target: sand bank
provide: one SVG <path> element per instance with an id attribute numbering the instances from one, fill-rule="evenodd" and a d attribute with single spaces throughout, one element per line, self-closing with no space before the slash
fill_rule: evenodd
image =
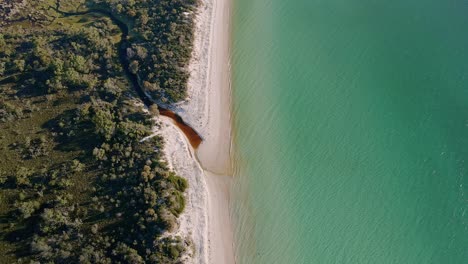
<path id="1" fill-rule="evenodd" d="M 166 144 L 165 149 L 165 154 L 170 167 L 176 171 L 178 175 L 187 179 L 189 183 L 189 187 L 186 192 L 186 206 L 183 213 L 179 218 L 179 228 L 177 234 L 192 241 L 194 246 L 185 262 L 188 263 L 209 263 L 208 216 L 208 194 L 204 171 L 194 157 L 193 149 L 183 134 L 170 118 L 164 117 L 160 117 L 161 127 L 159 131 L 164 138 Z"/>
<path id="2" fill-rule="evenodd" d="M 191 259 L 187 259 L 187 263 L 234 263 L 232 231 L 229 213 L 229 194 L 231 177 L 222 175 L 230 175 L 231 169 L 230 149 L 231 143 L 230 92 L 230 54 L 229 50 L 230 24 L 230 0 L 202 0 L 196 19 L 194 50 L 189 68 L 191 75 L 188 84 L 188 99 L 171 108 L 202 136 L 203 141 L 195 153 L 187 140 L 169 118 L 159 117 L 162 125 L 160 130 L 166 141 L 165 151 L 170 166 L 180 175 L 189 181 L 186 209 L 180 218 L 180 226 L 178 234 L 184 237 L 189 237 L 194 243 L 194 255 Z"/>

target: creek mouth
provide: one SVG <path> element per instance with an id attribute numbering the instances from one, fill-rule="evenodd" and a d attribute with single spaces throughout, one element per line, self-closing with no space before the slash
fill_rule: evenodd
<path id="1" fill-rule="evenodd" d="M 142 101 L 148 108 L 154 105 L 156 105 L 159 111 L 160 115 L 170 118 L 175 124 L 185 135 L 194 149 L 197 149 L 203 140 L 201 136 L 189 125 L 183 120 L 183 118 L 173 111 L 158 104 L 151 99 L 144 91 L 138 80 L 138 76 L 130 71 L 129 67 L 130 63 L 127 58 L 126 51 L 130 46 L 128 38 L 129 30 L 127 24 L 122 21 L 110 12 L 106 10 L 98 8 L 94 8 L 79 12 L 65 12 L 60 10 L 60 1 L 58 0 L 55 7 L 49 7 L 65 17 L 76 16 L 80 16 L 90 14 L 97 14 L 108 17 L 120 30 L 121 34 L 121 38 L 118 44 L 118 56 L 124 72 L 137 94 Z"/>

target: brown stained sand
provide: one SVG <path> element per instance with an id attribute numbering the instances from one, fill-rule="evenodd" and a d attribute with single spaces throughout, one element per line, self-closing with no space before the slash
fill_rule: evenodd
<path id="1" fill-rule="evenodd" d="M 197 156 L 201 165 L 205 170 L 205 176 L 208 192 L 208 219 L 209 263 L 218 263 L 231 264 L 235 263 L 233 235 L 230 214 L 230 194 L 232 178 L 231 149 L 231 107 L 230 66 L 230 34 L 231 0 L 211 0 L 213 7 L 211 18 L 211 31 L 209 35 L 208 65 L 206 80 L 206 87 L 200 87 L 208 90 L 206 97 L 207 110 L 205 114 L 208 120 L 202 133 L 204 140 L 197 150 Z"/>
<path id="2" fill-rule="evenodd" d="M 194 149 L 197 149 L 200 144 L 201 144 L 202 140 L 201 136 L 190 126 L 184 122 L 182 118 L 177 114 L 172 111 L 159 106 L 158 107 L 160 115 L 164 116 L 169 117 L 184 134 L 187 138 Z"/>
<path id="3" fill-rule="evenodd" d="M 184 123 L 177 122 L 173 116 L 164 116 L 165 112 L 160 110 L 162 124 L 161 133 L 166 140 L 165 151 L 170 165 L 181 176 L 186 178 L 189 183 L 186 208 L 180 219 L 181 224 L 179 234 L 184 237 L 191 237 L 196 254 L 185 263 L 235 264 L 232 229 L 230 215 L 230 192 L 232 179 L 231 174 L 232 169 L 230 153 L 231 142 L 230 89 L 230 10 L 231 0 L 200 0 L 201 4 L 197 13 L 195 32 L 194 49 L 189 67 L 191 75 L 188 84 L 188 99 L 173 106 L 176 114 L 183 118 Z M 189 124 L 193 131 L 202 136 L 203 140 L 192 142 L 194 134 L 190 131 L 184 131 L 183 124 Z M 177 124 L 178 133 L 173 129 Z"/>

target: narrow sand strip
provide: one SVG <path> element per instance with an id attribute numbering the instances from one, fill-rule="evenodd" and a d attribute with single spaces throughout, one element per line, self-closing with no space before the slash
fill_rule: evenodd
<path id="1" fill-rule="evenodd" d="M 208 213 L 209 247 L 210 245 L 209 254 L 210 259 L 209 263 L 214 264 L 222 263 L 225 264 L 231 264 L 235 263 L 235 258 L 233 248 L 233 236 L 229 211 L 229 195 L 232 178 L 229 176 L 217 175 L 207 171 L 205 171 L 206 181 L 208 188 Z"/>
<path id="2" fill-rule="evenodd" d="M 169 119 L 160 116 L 162 126 L 160 130 L 166 141 L 165 152 L 169 163 L 178 174 L 188 180 L 189 184 L 186 209 L 180 218 L 180 227 L 178 233 L 183 237 L 189 237 L 194 243 L 194 256 L 191 260 L 187 259 L 186 263 L 201 263 L 224 264 L 236 263 L 233 251 L 233 240 L 229 209 L 229 195 L 231 180 L 230 176 L 220 176 L 231 174 L 230 145 L 231 147 L 230 86 L 229 42 L 230 38 L 230 0 L 202 0 L 196 19 L 194 50 L 189 68 L 191 75 L 188 84 L 189 99 L 171 108 L 177 113 L 200 134 L 204 140 L 195 154 L 185 137 Z"/>
<path id="3" fill-rule="evenodd" d="M 185 178 L 189 183 L 189 187 L 186 192 L 186 205 L 183 213 L 179 218 L 179 228 L 176 234 L 193 241 L 194 249 L 184 262 L 187 263 L 208 263 L 209 258 L 208 251 L 208 195 L 204 172 L 197 161 L 194 157 L 194 152 L 184 135 L 173 122 L 172 120 L 166 117 L 160 117 L 161 128 L 159 131 L 161 136 L 163 136 L 166 144 L 165 149 L 165 154 L 170 167 L 180 176 Z"/>
<path id="4" fill-rule="evenodd" d="M 194 252 L 183 262 L 188 263 L 209 263 L 216 264 L 221 263 L 225 264 L 235 263 L 233 252 L 233 241 L 229 210 L 229 193 L 231 180 L 230 176 L 217 175 L 208 171 L 202 169 L 195 157 L 194 151 L 183 134 L 173 122 L 174 121 L 166 117 L 160 117 L 161 128 L 158 130 L 160 135 L 164 137 L 166 143 L 165 152 L 170 167 L 176 171 L 179 175 L 187 179 L 189 183 L 189 187 L 186 196 L 187 201 L 185 210 L 179 219 L 179 231 L 174 235 L 179 235 L 184 238 L 189 238 L 194 244 Z"/>
<path id="5" fill-rule="evenodd" d="M 197 152 L 200 161 L 204 169 L 219 174 L 229 174 L 231 170 L 230 150 L 231 138 L 231 115 L 230 111 L 231 103 L 230 70 L 230 0 L 202 0 L 196 20 L 196 27 L 194 45 L 194 51 L 189 69 L 191 74 L 188 84 L 188 99 L 176 105 L 173 110 L 183 117 L 185 121 L 201 134 L 204 139 Z"/>

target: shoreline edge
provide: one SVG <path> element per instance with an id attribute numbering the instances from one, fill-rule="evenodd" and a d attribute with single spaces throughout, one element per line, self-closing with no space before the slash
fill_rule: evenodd
<path id="1" fill-rule="evenodd" d="M 230 216 L 230 190 L 232 178 L 231 149 L 231 112 L 230 55 L 231 0 L 200 0 L 200 5 L 197 10 L 194 26 L 194 39 L 192 57 L 189 65 L 190 77 L 188 83 L 188 99 L 174 105 L 172 110 L 184 118 L 185 122 L 190 125 L 200 133 L 204 140 L 197 150 L 193 149 L 185 136 L 176 126 L 171 119 L 163 116 L 158 117 L 161 124 L 159 133 L 165 139 L 166 143 L 164 150 L 168 164 L 177 174 L 187 179 L 190 184 L 186 194 L 186 207 L 179 219 L 179 229 L 176 234 L 190 239 L 193 243 L 193 250 L 192 255 L 183 260 L 187 263 L 223 263 L 228 264 L 235 263 L 232 228 Z"/>

